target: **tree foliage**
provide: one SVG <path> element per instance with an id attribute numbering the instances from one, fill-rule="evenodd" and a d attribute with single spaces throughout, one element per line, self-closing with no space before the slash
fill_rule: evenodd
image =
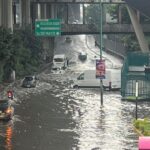
<path id="1" fill-rule="evenodd" d="M 42 49 L 42 45 L 39 39 L 36 38 L 29 29 L 14 31 L 14 33 L 11 33 L 11 31 L 7 29 L 1 27 L 0 30 L 0 81 L 8 81 L 12 70 L 15 70 L 18 77 L 23 75 L 33 73 L 31 72 L 36 71 L 40 63 L 40 54 Z"/>
<path id="2" fill-rule="evenodd" d="M 131 34 L 130 35 L 126 35 L 122 38 L 122 42 L 123 42 L 125 46 L 128 51 L 139 51 L 140 49 L 140 47 L 137 40 L 135 35 Z"/>
<path id="3" fill-rule="evenodd" d="M 130 24 L 131 22 L 130 17 L 128 13 L 127 9 L 125 5 L 111 4 L 113 5 L 108 5 L 107 8 L 108 13 L 109 13 L 112 18 L 113 19 L 117 19 L 118 20 L 119 11 L 121 11 L 121 22 L 125 24 Z"/>
<path id="4" fill-rule="evenodd" d="M 95 4 L 91 5 L 88 5 L 85 10 L 85 19 L 87 23 L 93 24 L 97 25 L 100 24 L 100 20 L 101 14 L 100 15 L 101 10 L 100 12 L 100 6 Z"/>

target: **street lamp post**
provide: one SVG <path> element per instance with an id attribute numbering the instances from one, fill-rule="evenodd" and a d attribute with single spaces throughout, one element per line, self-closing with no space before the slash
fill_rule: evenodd
<path id="1" fill-rule="evenodd" d="M 102 38 L 102 20 L 103 22 L 102 15 L 103 15 L 102 12 L 102 4 L 101 0 L 99 1 L 100 13 L 100 60 L 102 60 L 102 43 L 103 45 Z M 101 106 L 103 106 L 103 81 L 104 80 L 100 79 L 100 91 L 101 97 L 100 95 L 101 101 Z"/>

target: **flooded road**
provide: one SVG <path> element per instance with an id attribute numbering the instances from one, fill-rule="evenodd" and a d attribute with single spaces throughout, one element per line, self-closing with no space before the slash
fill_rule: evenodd
<path id="1" fill-rule="evenodd" d="M 50 73 L 50 69 L 40 74 L 40 80 L 36 88 L 22 88 L 18 84 L 15 88 L 17 100 L 14 104 L 15 110 L 15 115 L 12 121 L 8 122 L 0 123 L 0 150 L 137 150 L 138 137 L 133 128 L 133 121 L 135 117 L 135 104 L 130 102 L 122 101 L 121 99 L 120 92 L 104 92 L 104 106 L 101 108 L 100 101 L 100 89 L 73 89 L 71 78 L 75 78 L 77 73 L 89 67 L 94 67 L 93 58 L 92 53 L 87 61 L 83 63 L 78 61 L 78 62 L 74 64 L 72 63 L 63 75 L 55 75 Z M 139 104 L 138 116 L 142 118 L 150 115 L 149 111 L 150 105 L 146 102 Z M 107 64 L 109 66 L 114 66 L 114 64 L 119 64 L 117 60 L 113 59 L 115 63 L 112 65 L 112 62 Z M 70 53 L 70 60 L 74 60 L 79 59 L 76 57 L 71 57 L 72 53 Z M 68 46 L 68 50 L 75 50 L 76 48 L 72 46 Z M 72 41 L 78 44 L 81 42 L 76 40 Z M 85 43 L 82 43 L 84 50 Z"/>
<path id="2" fill-rule="evenodd" d="M 133 111 L 135 106 L 131 103 L 121 101 L 119 93 L 104 93 L 104 107 L 100 106 L 99 90 L 93 89 L 79 89 L 77 90 L 68 88 L 68 84 L 65 85 L 61 83 L 55 83 L 53 89 L 47 91 L 37 95 L 31 94 L 29 98 L 22 100 L 21 104 L 16 107 L 15 115 L 16 113 L 20 116 L 15 116 L 13 121 L 14 123 L 12 134 L 10 138 L 10 145 L 12 144 L 12 149 L 19 150 L 35 149 L 36 150 L 90 150 L 94 149 L 109 150 L 114 150 L 137 149 L 137 137 L 133 130 L 132 122 L 134 117 Z M 1 137 L 5 139 L 5 145 L 6 143 L 6 136 L 4 132 L 4 137 Z M 8 130 L 7 128 L 4 130 Z"/>

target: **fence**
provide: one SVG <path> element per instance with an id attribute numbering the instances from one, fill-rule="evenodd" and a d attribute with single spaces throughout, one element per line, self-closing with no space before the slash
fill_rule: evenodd
<path id="1" fill-rule="evenodd" d="M 125 99 L 130 99 L 135 98 L 135 92 L 136 82 L 140 83 L 138 84 L 138 99 L 150 100 L 150 53 L 134 52 L 132 53 L 128 53 L 126 58 L 125 58 L 121 73 L 121 94 L 124 100 Z"/>

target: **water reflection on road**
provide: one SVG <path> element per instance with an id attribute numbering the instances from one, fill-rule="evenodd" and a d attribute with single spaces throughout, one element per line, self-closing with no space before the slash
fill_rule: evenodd
<path id="1" fill-rule="evenodd" d="M 2 150 L 6 149 L 4 150 L 13 150 L 12 138 L 13 136 L 13 122 L 11 121 L 7 122 L 0 122 L 0 141 L 1 141 L 3 142 L 0 142 L 4 144 L 0 144 L 0 149 Z"/>
<path id="2" fill-rule="evenodd" d="M 137 148 L 137 135 L 134 133 L 132 123 L 134 116 L 133 118 L 133 113 L 134 105 L 130 104 L 131 111 L 129 111 L 129 108 L 128 103 L 124 102 L 121 101 L 121 98 L 119 93 L 105 93 L 104 96 L 104 107 L 100 107 L 100 99 L 99 90 L 95 90 L 83 89 L 85 90 L 81 90 L 73 91 L 72 93 L 73 101 L 77 104 L 75 105 L 71 105 L 71 110 L 73 109 L 72 113 L 72 117 L 76 123 L 76 127 L 72 130 L 77 133 L 79 136 L 75 137 L 78 142 L 76 146 L 77 149 L 82 150 L 91 150 L 95 148 L 103 150 L 120 150 L 129 149 L 136 150 Z M 61 131 L 65 132 L 65 130 L 61 130 Z"/>

